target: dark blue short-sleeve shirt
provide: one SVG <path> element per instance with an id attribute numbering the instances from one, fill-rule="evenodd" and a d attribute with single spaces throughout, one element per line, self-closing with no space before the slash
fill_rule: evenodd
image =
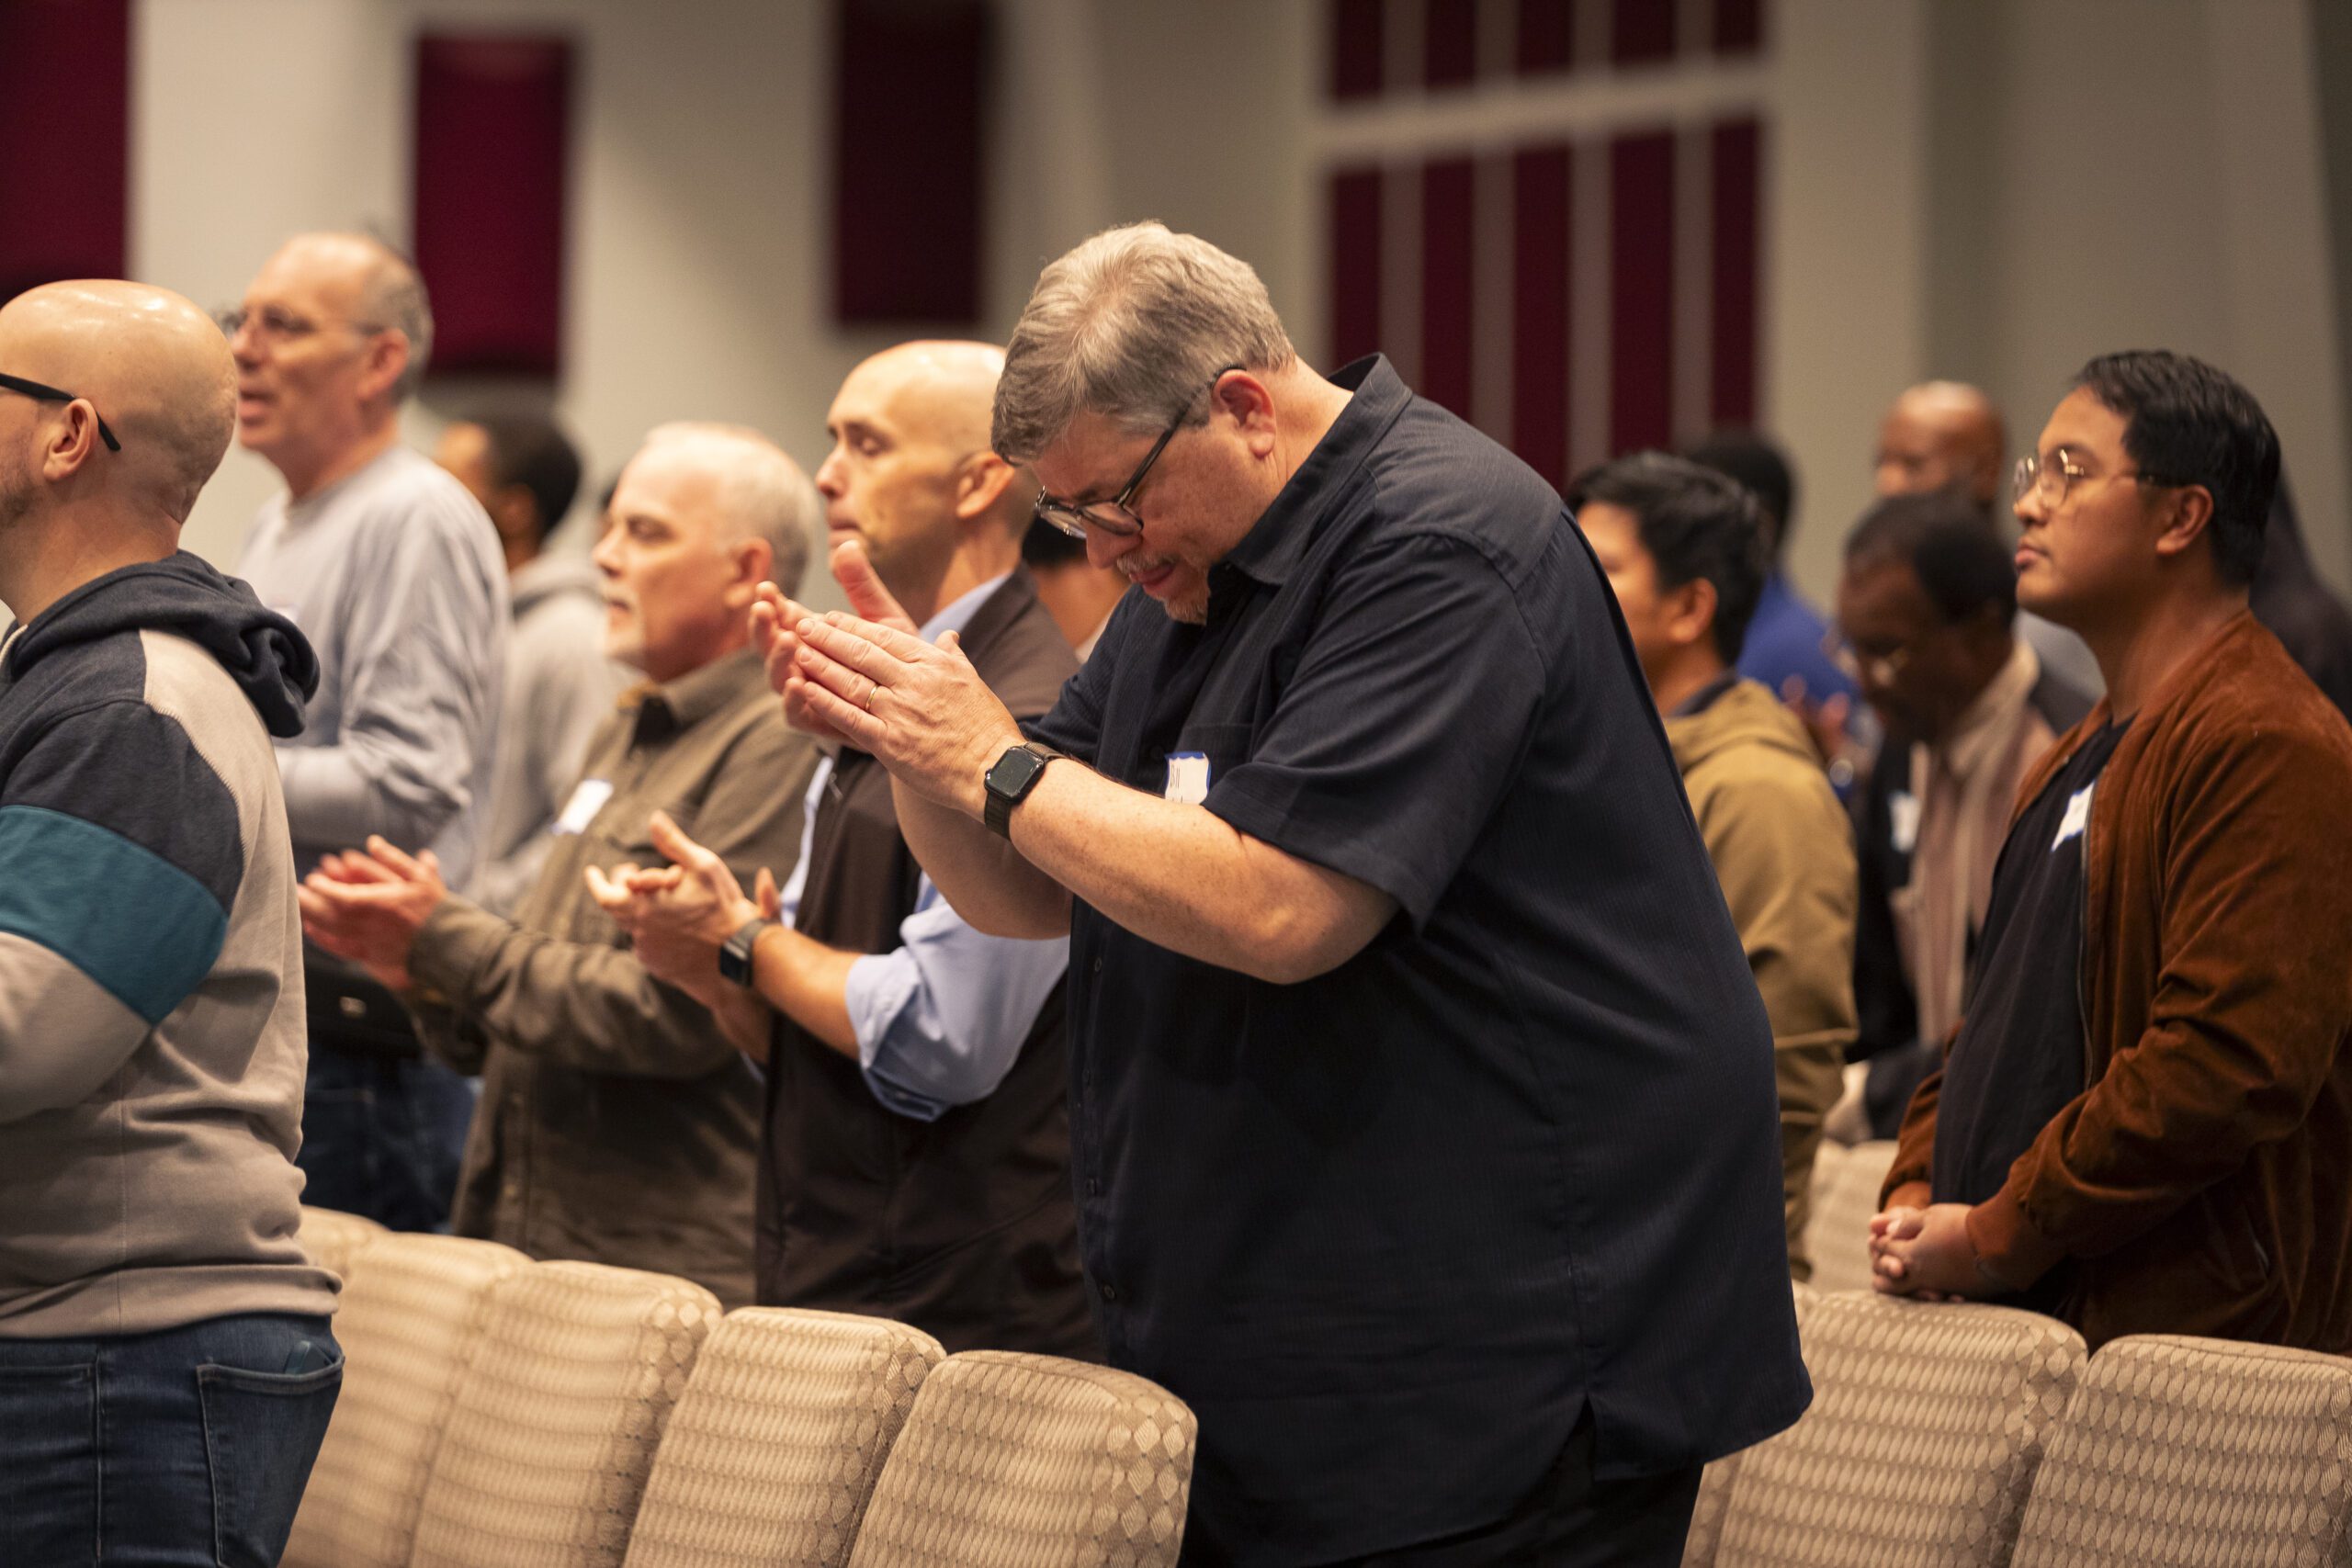
<path id="1" fill-rule="evenodd" d="M 1206 807 L 1249 835 L 1392 894 L 1401 912 L 1364 952 L 1316 980 L 1276 986 L 1159 948 L 1079 903 L 1072 917 L 1070 1116 L 1083 1252 L 1111 1357 L 1185 1397 L 1201 1419 L 1193 1529 L 1245 1562 L 1309 1562 L 1387 1549 L 1491 1521 L 1539 1482 L 1589 1403 L 1600 1474 L 1618 1477 L 1690 1465 L 1754 1442 L 1794 1420 L 1810 1395 L 1795 1337 L 1783 1231 L 1781 1153 L 1769 1025 L 1612 597 L 1555 492 L 1505 450 L 1409 389 L 1377 358 L 1339 374 L 1352 400 L 1255 527 L 1211 573 L 1207 625 L 1184 626 L 1131 592 L 1035 737 L 1137 788 L 1163 792 L 1172 753 L 1206 759 Z"/>

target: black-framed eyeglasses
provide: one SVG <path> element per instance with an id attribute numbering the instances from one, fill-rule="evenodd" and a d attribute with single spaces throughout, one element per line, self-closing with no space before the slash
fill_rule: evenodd
<path id="1" fill-rule="evenodd" d="M 1247 367 L 1239 363 L 1224 366 L 1187 399 L 1116 496 L 1107 501 L 1080 503 L 1063 501 L 1040 489 L 1035 505 L 1035 515 L 1069 536 L 1084 539 L 1090 526 L 1114 537 L 1134 537 L 1141 533 L 1145 524 L 1131 507 L 1132 498 L 1167 446 L 1185 423 L 1201 391 L 1213 389 L 1225 375 Z"/>
<path id="2" fill-rule="evenodd" d="M 2021 504 L 2030 496 L 2039 499 L 2047 510 L 2054 511 L 2063 506 L 2076 480 L 2096 477 L 2078 465 L 2063 446 L 2053 450 L 2053 462 L 2045 465 L 2036 453 L 2019 457 L 2012 471 L 2011 493 L 2013 505 Z M 2196 482 L 2135 470 L 2108 476 L 2118 479 L 2130 479 L 2143 484 L 2164 488 L 2182 487 Z"/>
<path id="3" fill-rule="evenodd" d="M 0 373 L 0 387 L 39 400 L 70 402 L 85 400 L 75 394 L 19 377 Z M 119 452 L 120 444 L 103 418 L 96 415 L 94 404 L 93 412 L 102 441 L 109 451 Z"/>

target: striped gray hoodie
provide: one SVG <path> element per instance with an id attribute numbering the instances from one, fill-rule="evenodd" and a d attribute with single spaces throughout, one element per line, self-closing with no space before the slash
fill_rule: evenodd
<path id="1" fill-rule="evenodd" d="M 300 922 L 289 840 L 270 737 L 298 734 L 318 665 L 304 637 L 239 583 L 184 551 L 164 561 L 121 569 L 82 586 L 11 635 L 0 655 L 0 1337 L 63 1337 L 146 1332 L 237 1312 L 332 1312 L 334 1277 L 310 1265 L 295 1238 L 301 1177 L 296 1167 L 306 1060 Z"/>

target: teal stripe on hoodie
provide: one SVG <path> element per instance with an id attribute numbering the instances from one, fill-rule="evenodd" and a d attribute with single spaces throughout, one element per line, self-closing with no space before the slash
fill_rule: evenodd
<path id="1" fill-rule="evenodd" d="M 0 807 L 0 931 L 17 934 L 56 952 L 152 1025 L 159 1023 L 202 981 L 223 948 L 229 914 L 200 881 L 152 852 L 103 827 L 44 807 Z"/>

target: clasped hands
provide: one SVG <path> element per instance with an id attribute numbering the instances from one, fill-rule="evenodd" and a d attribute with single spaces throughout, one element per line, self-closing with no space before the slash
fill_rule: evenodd
<path id="1" fill-rule="evenodd" d="M 1898 1203 L 1873 1216 L 1869 1224 L 1872 1286 L 1877 1292 L 1934 1301 L 1978 1298 L 2004 1292 L 2010 1288 L 1985 1272 L 1967 1227 L 1970 1204 L 1950 1202 L 1917 1205 Z"/>
<path id="2" fill-rule="evenodd" d="M 763 582 L 752 611 L 752 638 L 763 658 L 769 683 L 784 699 L 787 721 L 801 731 L 872 754 L 896 777 L 927 798 L 978 819 L 985 809 L 984 773 L 1004 751 L 1023 739 L 1018 725 L 964 656 L 957 633 L 945 633 L 934 646 L 921 639 L 915 624 L 878 579 L 859 541 L 849 539 L 835 548 L 830 563 L 854 610 L 816 615 Z"/>

